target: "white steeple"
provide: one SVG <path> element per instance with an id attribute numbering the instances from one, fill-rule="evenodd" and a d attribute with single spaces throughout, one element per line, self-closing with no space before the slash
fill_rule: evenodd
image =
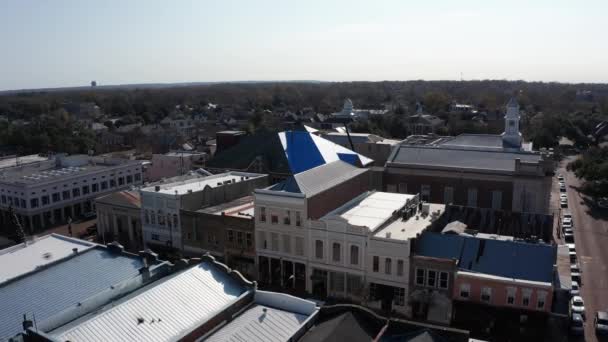
<path id="1" fill-rule="evenodd" d="M 519 130 L 519 123 L 520 119 L 519 106 L 515 98 L 511 98 L 507 104 L 507 109 L 505 117 L 505 130 L 502 135 L 503 143 L 508 147 L 517 148 L 521 148 L 522 142 L 522 136 Z"/>

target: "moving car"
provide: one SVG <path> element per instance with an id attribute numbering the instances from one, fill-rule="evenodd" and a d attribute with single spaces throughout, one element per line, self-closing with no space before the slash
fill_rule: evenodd
<path id="1" fill-rule="evenodd" d="M 580 287 L 578 283 L 579 282 L 573 281 L 571 283 L 571 288 L 570 293 L 571 297 L 578 296 L 580 295 Z"/>
<path id="2" fill-rule="evenodd" d="M 580 314 L 584 320 L 585 316 L 585 311 L 584 302 L 581 296 L 575 296 L 571 299 L 570 304 L 570 309 L 573 316 L 574 318 L 574 314 Z"/>
<path id="3" fill-rule="evenodd" d="M 594 322 L 596 333 L 596 334 L 601 335 L 608 335 L 608 312 L 604 311 L 597 311 L 595 317 Z"/>
<path id="4" fill-rule="evenodd" d="M 584 333 L 584 320 L 581 314 L 577 313 L 573 313 L 572 316 L 570 324 L 570 333 L 573 335 L 583 335 Z"/>

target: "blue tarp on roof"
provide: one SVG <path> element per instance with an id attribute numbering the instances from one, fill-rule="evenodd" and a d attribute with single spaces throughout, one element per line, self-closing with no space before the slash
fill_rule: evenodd
<path id="1" fill-rule="evenodd" d="M 472 236 L 449 235 L 433 233 L 423 233 L 416 243 L 416 254 L 424 256 L 449 259 L 455 259 L 459 261 L 458 266 L 460 270 L 468 271 L 503 277 L 532 281 L 545 282 L 553 282 L 553 266 L 556 261 L 557 247 L 541 243 L 531 243 L 519 241 L 508 241 L 479 238 Z"/>

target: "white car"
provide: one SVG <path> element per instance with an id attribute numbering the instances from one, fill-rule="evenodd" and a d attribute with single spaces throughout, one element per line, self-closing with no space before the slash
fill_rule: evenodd
<path id="1" fill-rule="evenodd" d="M 576 245 L 573 243 L 569 243 L 565 245 L 567 246 L 569 251 L 572 252 L 576 252 Z"/>
<path id="2" fill-rule="evenodd" d="M 568 197 L 567 194 L 563 193 L 560 194 L 560 199 L 566 199 L 566 201 Z"/>
<path id="3" fill-rule="evenodd" d="M 585 317 L 585 311 L 584 302 L 581 296 L 574 296 L 571 300 L 570 305 L 571 313 L 574 314 L 580 314 L 584 319 Z"/>
<path id="4" fill-rule="evenodd" d="M 560 198 L 560 204 L 562 208 L 567 208 L 568 206 L 568 202 L 567 198 Z"/>
<path id="5" fill-rule="evenodd" d="M 580 294 L 580 287 L 578 283 L 579 282 L 573 281 L 571 283 L 571 287 L 570 294 L 572 297 L 581 295 Z"/>
<path id="6" fill-rule="evenodd" d="M 572 214 L 569 212 L 564 212 L 563 214 L 563 218 L 565 219 L 569 219 L 572 220 Z"/>
<path id="7" fill-rule="evenodd" d="M 604 335 L 608 334 L 608 312 L 604 311 L 599 311 L 596 313 L 595 320 L 595 324 L 596 334 L 600 335 Z"/>

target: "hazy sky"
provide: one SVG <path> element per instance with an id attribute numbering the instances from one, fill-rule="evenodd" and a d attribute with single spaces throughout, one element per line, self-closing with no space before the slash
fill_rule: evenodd
<path id="1" fill-rule="evenodd" d="M 81 0 L 0 0 L 0 90 L 12 89 L 87 85 L 92 80 L 105 84 L 242 80 L 325 80 L 329 81 L 372 80 L 447 79 L 483 79 L 516 79 L 573 82 L 608 82 L 608 0 L 495 1 L 437 0 L 354 1 L 310 0 L 253 1 Z"/>

